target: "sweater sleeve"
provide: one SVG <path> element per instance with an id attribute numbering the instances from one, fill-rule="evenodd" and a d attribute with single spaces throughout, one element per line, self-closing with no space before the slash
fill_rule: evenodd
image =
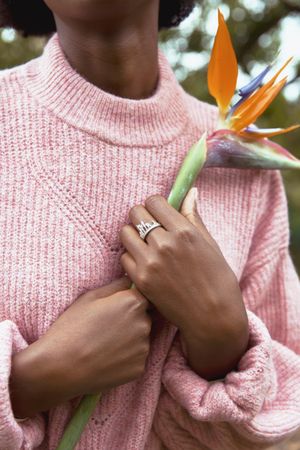
<path id="1" fill-rule="evenodd" d="M 181 448 L 225 450 L 262 449 L 288 438 L 300 428 L 300 283 L 289 252 L 289 226 L 286 196 L 280 171 L 273 171 L 263 175 L 261 203 L 250 250 L 240 285 L 248 316 L 250 337 L 248 348 L 238 363 L 236 370 L 230 372 L 222 379 L 208 381 L 199 376 L 189 367 L 182 350 L 179 333 L 177 332 L 163 370 L 162 381 L 163 387 L 157 410 L 155 428 L 167 448 L 177 450 Z"/>
<path id="2" fill-rule="evenodd" d="M 38 414 L 34 417 L 22 422 L 17 422 L 14 417 L 10 400 L 9 385 L 9 380 L 11 369 L 11 361 L 14 354 L 28 346 L 15 323 L 9 320 L 0 322 L 0 450 L 30 450 L 38 447 L 41 443 L 45 434 L 45 420 L 42 414 Z"/>

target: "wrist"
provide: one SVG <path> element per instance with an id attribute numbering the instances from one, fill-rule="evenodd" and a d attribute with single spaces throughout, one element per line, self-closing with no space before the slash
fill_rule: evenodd
<path id="1" fill-rule="evenodd" d="M 71 398 L 72 396 L 62 390 L 58 368 L 53 361 L 50 355 L 44 351 L 37 341 L 12 357 L 12 365 L 9 383 L 10 395 L 13 412 L 16 418 L 29 418 L 40 412 L 45 411 L 58 404 Z"/>
<path id="2" fill-rule="evenodd" d="M 9 380 L 9 384 L 10 398 L 14 416 L 17 418 L 24 418 L 32 415 L 36 412 L 34 408 L 35 400 L 31 392 L 31 388 L 34 384 L 33 370 L 37 369 L 34 365 L 30 370 L 27 357 L 29 354 L 29 347 L 15 354 L 12 358 L 11 372 Z"/>
<path id="3" fill-rule="evenodd" d="M 228 373 L 237 368 L 238 363 L 248 348 L 249 336 L 248 323 L 242 326 L 239 330 L 233 333 L 224 333 L 224 337 L 220 339 L 216 338 L 206 339 L 200 338 L 196 333 L 180 330 L 180 335 L 182 351 L 190 366 L 198 375 L 209 381 L 225 377 Z"/>

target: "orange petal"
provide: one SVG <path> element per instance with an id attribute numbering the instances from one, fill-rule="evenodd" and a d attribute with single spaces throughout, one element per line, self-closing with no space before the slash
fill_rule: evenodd
<path id="1" fill-rule="evenodd" d="M 293 58 L 294 57 L 290 57 L 285 63 L 271 79 L 264 85 L 244 101 L 234 112 L 234 114 L 231 120 L 234 121 L 236 116 L 238 120 L 239 119 L 243 116 L 248 114 L 250 109 L 258 102 L 262 99 L 268 89 L 274 85 L 274 83 L 278 77 L 285 68 Z"/>
<path id="2" fill-rule="evenodd" d="M 285 84 L 288 78 L 286 77 L 280 81 L 275 85 L 270 87 L 257 101 L 250 105 L 246 111 L 240 117 L 233 121 L 231 128 L 236 131 L 240 131 L 249 125 L 255 123 L 256 119 L 265 111 L 275 98 L 282 89 Z"/>
<path id="3" fill-rule="evenodd" d="M 273 131 L 267 132 L 260 132 L 256 133 L 255 131 L 247 132 L 246 130 L 240 132 L 237 134 L 248 139 L 252 139 L 256 140 L 262 138 L 271 137 L 290 132 L 300 127 L 300 124 L 297 125 L 294 125 L 287 128 L 280 129 L 272 132 Z"/>
<path id="4" fill-rule="evenodd" d="M 233 48 L 229 32 L 223 16 L 220 10 L 218 10 L 218 30 L 216 35 L 208 68 L 208 86 L 210 94 L 215 98 L 220 110 L 224 114 L 228 111 L 228 107 L 235 92 L 238 73 L 238 66 L 234 49 Z"/>

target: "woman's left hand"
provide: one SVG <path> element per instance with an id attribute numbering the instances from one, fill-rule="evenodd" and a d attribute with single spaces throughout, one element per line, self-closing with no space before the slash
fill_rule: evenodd
<path id="1" fill-rule="evenodd" d="M 209 379 L 220 378 L 233 369 L 247 348 L 249 336 L 247 316 L 237 278 L 226 261 L 219 247 L 208 231 L 198 213 L 193 198 L 194 188 L 188 192 L 179 212 L 169 204 L 165 198 L 159 195 L 152 195 L 146 199 L 145 205 L 136 205 L 129 211 L 129 217 L 134 226 L 127 224 L 120 229 L 120 238 L 127 251 L 121 255 L 121 264 L 138 289 L 157 309 L 167 319 L 179 328 L 184 352 L 192 368 L 200 375 Z M 136 226 L 141 221 L 148 222 L 154 219 L 163 226 L 150 231 L 145 241 L 140 237 Z"/>

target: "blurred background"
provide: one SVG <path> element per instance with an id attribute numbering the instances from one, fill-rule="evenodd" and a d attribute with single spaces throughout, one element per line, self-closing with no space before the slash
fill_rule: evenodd
<path id="1" fill-rule="evenodd" d="M 179 27 L 161 32 L 161 47 L 165 50 L 178 78 L 186 91 L 202 100 L 214 103 L 214 99 L 209 94 L 207 88 L 207 67 L 214 38 L 217 28 L 217 8 L 220 7 L 227 21 L 239 64 L 239 72 L 238 87 L 242 86 L 261 71 L 267 64 L 276 60 L 274 67 L 274 72 L 291 56 L 295 56 L 286 70 L 288 77 L 288 82 L 282 92 L 256 124 L 264 128 L 275 127 L 284 127 L 300 122 L 300 0 L 229 0 L 225 1 L 217 0 L 199 0 L 195 10 Z M 300 171 L 282 171 L 288 197 L 291 234 L 291 243 L 290 250 L 299 275 L 300 273 Z M 300 129 L 273 139 L 288 149 L 294 155 L 300 159 Z"/>
<path id="2" fill-rule="evenodd" d="M 227 20 L 240 66 L 239 87 L 248 81 L 270 62 L 277 61 L 273 71 L 290 56 L 295 56 L 285 73 L 290 76 L 287 85 L 258 123 L 260 127 L 286 127 L 300 121 L 300 0 L 231 0 L 227 1 L 215 0 L 200 0 L 194 11 L 179 27 L 160 31 L 160 46 L 166 54 L 179 80 L 187 92 L 202 100 L 214 103 L 207 90 L 206 72 L 214 36 L 217 29 L 217 10 L 219 6 Z M 0 29 L 0 70 L 21 64 L 40 55 L 48 37 L 23 37 L 11 28 Z M 290 252 L 300 275 L 300 171 L 282 171 L 288 197 L 291 238 Z M 300 129 L 293 132 L 274 139 L 300 158 Z M 287 442 L 272 448 L 274 450 L 300 450 L 300 433 L 297 434 Z"/>
<path id="3" fill-rule="evenodd" d="M 209 57 L 217 27 L 217 10 L 219 6 L 227 20 L 240 66 L 238 87 L 249 81 L 250 76 L 255 76 L 266 64 L 276 60 L 274 70 L 290 56 L 295 57 L 285 72 L 290 76 L 287 85 L 258 123 L 261 127 L 286 127 L 300 121 L 300 0 L 226 0 L 203 0 L 196 1 L 197 5 L 193 13 L 178 27 L 160 31 L 160 45 L 172 65 L 178 79 L 182 84 L 185 90 L 200 99 L 214 104 L 214 100 L 208 95 L 206 76 Z M 40 55 L 48 37 L 23 37 L 12 28 L 0 28 L 0 70 L 21 64 Z M 300 272 L 300 171 L 282 171 L 288 197 L 291 234 L 291 242 L 290 251 L 299 274 Z M 300 158 L 300 129 L 274 139 Z"/>

